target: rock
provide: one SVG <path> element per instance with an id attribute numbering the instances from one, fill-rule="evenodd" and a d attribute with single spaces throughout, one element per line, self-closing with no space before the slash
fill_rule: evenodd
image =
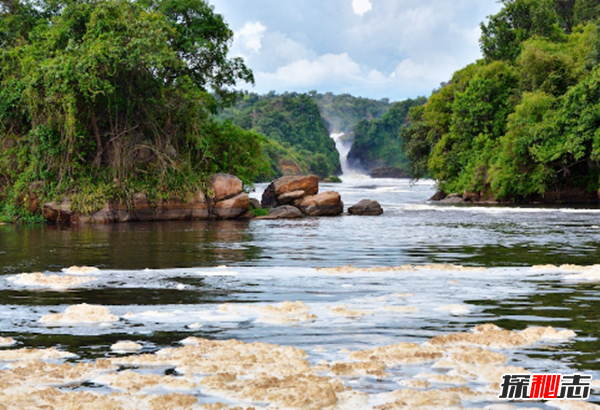
<path id="1" fill-rule="evenodd" d="M 480 198 L 480 194 L 478 193 L 471 192 L 467 191 L 464 191 L 462 195 L 462 197 L 463 201 L 468 202 L 478 202 Z"/>
<path id="2" fill-rule="evenodd" d="M 72 214 L 71 207 L 71 198 L 65 197 L 58 203 L 54 202 L 46 203 L 42 206 L 42 214 L 47 221 L 57 223 L 70 223 Z"/>
<path id="3" fill-rule="evenodd" d="M 399 168 L 395 167 L 380 167 L 370 170 L 369 175 L 373 178 L 410 178 L 410 176 L 403 170 Z"/>
<path id="4" fill-rule="evenodd" d="M 298 201 L 297 206 L 304 214 L 311 216 L 334 216 L 343 213 L 343 205 L 339 193 L 333 191 L 329 191 L 323 193 L 306 197 Z"/>
<path id="5" fill-rule="evenodd" d="M 251 198 L 250 197 L 249 202 L 250 209 L 260 209 L 261 207 L 260 201 L 259 201 L 255 198 Z"/>
<path id="6" fill-rule="evenodd" d="M 298 191 L 294 191 L 280 195 L 277 200 L 279 205 L 286 205 L 291 203 L 298 199 L 302 198 L 306 196 L 306 194 L 304 190 L 296 190 Z"/>
<path id="7" fill-rule="evenodd" d="M 318 194 L 318 186 L 319 178 L 315 175 L 310 175 L 308 176 L 284 176 L 272 182 L 267 188 L 263 194 L 261 203 L 263 208 L 269 208 L 279 206 L 278 200 L 279 196 L 295 191 L 304 191 L 306 196 Z"/>
<path id="8" fill-rule="evenodd" d="M 222 173 L 213 174 L 208 181 L 213 192 L 213 197 L 217 202 L 222 200 L 231 198 L 241 193 L 243 189 L 243 185 L 241 180 L 234 175 Z"/>
<path id="9" fill-rule="evenodd" d="M 225 200 L 217 202 L 212 209 L 212 214 L 216 217 L 220 219 L 233 219 L 238 217 L 248 212 L 249 208 L 249 198 L 248 194 L 242 193 L 232 198 Z"/>
<path id="10" fill-rule="evenodd" d="M 303 215 L 301 211 L 297 208 L 293 206 L 289 205 L 285 205 L 273 208 L 269 211 L 269 219 L 288 219 L 301 218 Z"/>
<path id="11" fill-rule="evenodd" d="M 383 213 L 383 210 L 378 202 L 373 200 L 364 199 L 354 205 L 348 208 L 348 212 L 353 215 L 379 215 Z"/>
<path id="12" fill-rule="evenodd" d="M 155 213 L 155 220 L 182 220 L 203 219 L 207 219 L 209 214 L 207 202 L 204 193 L 200 192 L 193 197 L 189 198 L 185 201 L 175 198 L 160 201 L 156 204 Z"/>
<path id="13" fill-rule="evenodd" d="M 441 191 L 437 191 L 429 200 L 430 201 L 440 201 L 446 198 L 447 194 Z"/>
<path id="14" fill-rule="evenodd" d="M 135 221 L 174 220 L 187 220 L 208 219 L 209 214 L 207 201 L 203 193 L 199 192 L 185 201 L 177 198 L 159 201 L 155 206 L 151 205 L 145 193 L 134 193 L 131 203 L 133 209 L 128 209 L 127 205 L 121 202 L 106 202 L 102 209 L 88 215 L 77 212 L 72 212 L 70 208 L 71 202 L 70 198 L 64 198 L 59 205 L 53 202 L 43 205 L 43 215 L 49 222 L 68 223 L 109 223 Z"/>
<path id="15" fill-rule="evenodd" d="M 447 196 L 447 197 L 440 201 L 440 202 L 445 203 L 459 203 L 463 202 L 463 200 L 460 194 L 456 193 L 452 193 Z"/>

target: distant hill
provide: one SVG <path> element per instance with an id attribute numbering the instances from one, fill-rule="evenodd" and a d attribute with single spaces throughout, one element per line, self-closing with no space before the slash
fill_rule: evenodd
<path id="1" fill-rule="evenodd" d="M 314 99 L 318 106 L 322 117 L 327 121 L 329 131 L 332 133 L 350 133 L 357 122 L 366 119 L 374 119 L 381 118 L 389 109 L 391 104 L 387 98 L 379 100 L 353 96 L 349 94 L 343 94 L 337 95 L 329 92 L 324 94 L 317 93 L 315 90 L 307 93 Z"/>
<path id="2" fill-rule="evenodd" d="M 411 107 L 423 105 L 426 101 L 425 97 L 418 98 L 392 103 L 389 109 L 380 119 L 360 120 L 353 128 L 354 135 L 351 149 L 348 155 L 348 163 L 355 168 L 361 168 L 367 171 L 379 167 L 396 167 L 407 171 L 408 160 L 402 148 L 402 140 L 399 134 L 406 120 L 407 115 Z"/>
<path id="3" fill-rule="evenodd" d="M 334 141 L 330 138 L 326 123 L 321 116 L 316 103 L 308 94 L 291 93 L 277 94 L 272 92 L 265 95 L 260 95 L 253 93 L 245 93 L 234 107 L 229 108 L 219 115 L 222 120 L 230 120 L 235 124 L 247 130 L 252 130 L 262 134 L 267 137 L 263 144 L 263 150 L 269 159 L 273 171 L 276 176 L 311 172 L 323 177 L 340 173 L 340 166 L 339 157 Z"/>

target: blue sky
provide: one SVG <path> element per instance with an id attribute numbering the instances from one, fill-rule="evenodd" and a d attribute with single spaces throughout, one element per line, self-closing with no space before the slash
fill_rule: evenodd
<path id="1" fill-rule="evenodd" d="M 377 99 L 388 98 L 393 101 L 429 94 L 443 81 L 447 81 L 455 71 L 481 57 L 478 41 L 480 34 L 479 23 L 500 10 L 501 5 L 495 0 L 208 0 L 225 19 L 235 34 L 231 52 L 232 56 L 242 56 L 255 75 L 256 86 L 241 86 L 258 93 L 291 91 L 304 92 L 315 90 L 322 92 L 345 93 Z"/>

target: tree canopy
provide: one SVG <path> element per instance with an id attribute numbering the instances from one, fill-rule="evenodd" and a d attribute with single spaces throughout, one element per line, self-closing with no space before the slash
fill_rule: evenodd
<path id="1" fill-rule="evenodd" d="M 125 195 L 135 189 L 151 190 L 160 195 L 197 187 L 208 173 L 222 171 L 234 172 L 248 183 L 266 166 L 260 151 L 261 137 L 228 124 L 218 124 L 210 117 L 220 108 L 231 104 L 238 94 L 231 88 L 239 81 L 253 82 L 253 75 L 241 59 L 226 56 L 233 34 L 223 19 L 203 0 L 1 0 L 0 6 L 0 132 L 2 151 L 0 162 L 0 200 L 16 200 L 34 183 L 43 194 L 59 195 L 68 190 L 81 191 L 83 186 L 109 187 L 96 192 Z"/>
<path id="2" fill-rule="evenodd" d="M 448 84 L 430 97 L 425 106 L 412 109 L 408 115 L 409 125 L 402 130 L 402 137 L 413 177 L 429 175 L 437 180 L 440 189 L 448 193 L 469 191 L 503 200 L 529 200 L 544 197 L 548 192 L 575 188 L 594 194 L 600 187 L 600 96 L 598 88 L 600 76 L 600 10 L 597 3 L 585 0 L 569 1 L 529 0 L 503 0 L 504 8 L 482 26 L 481 45 L 485 58 L 456 72 Z"/>

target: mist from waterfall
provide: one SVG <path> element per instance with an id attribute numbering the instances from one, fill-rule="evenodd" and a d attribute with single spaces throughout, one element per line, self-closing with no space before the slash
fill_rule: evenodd
<path id="1" fill-rule="evenodd" d="M 334 140 L 340 159 L 340 163 L 342 171 L 342 176 L 352 176 L 365 175 L 364 171 L 354 168 L 350 167 L 348 160 L 348 154 L 351 148 L 351 141 L 345 141 L 342 137 L 346 134 L 342 133 L 331 133 L 330 136 Z"/>

